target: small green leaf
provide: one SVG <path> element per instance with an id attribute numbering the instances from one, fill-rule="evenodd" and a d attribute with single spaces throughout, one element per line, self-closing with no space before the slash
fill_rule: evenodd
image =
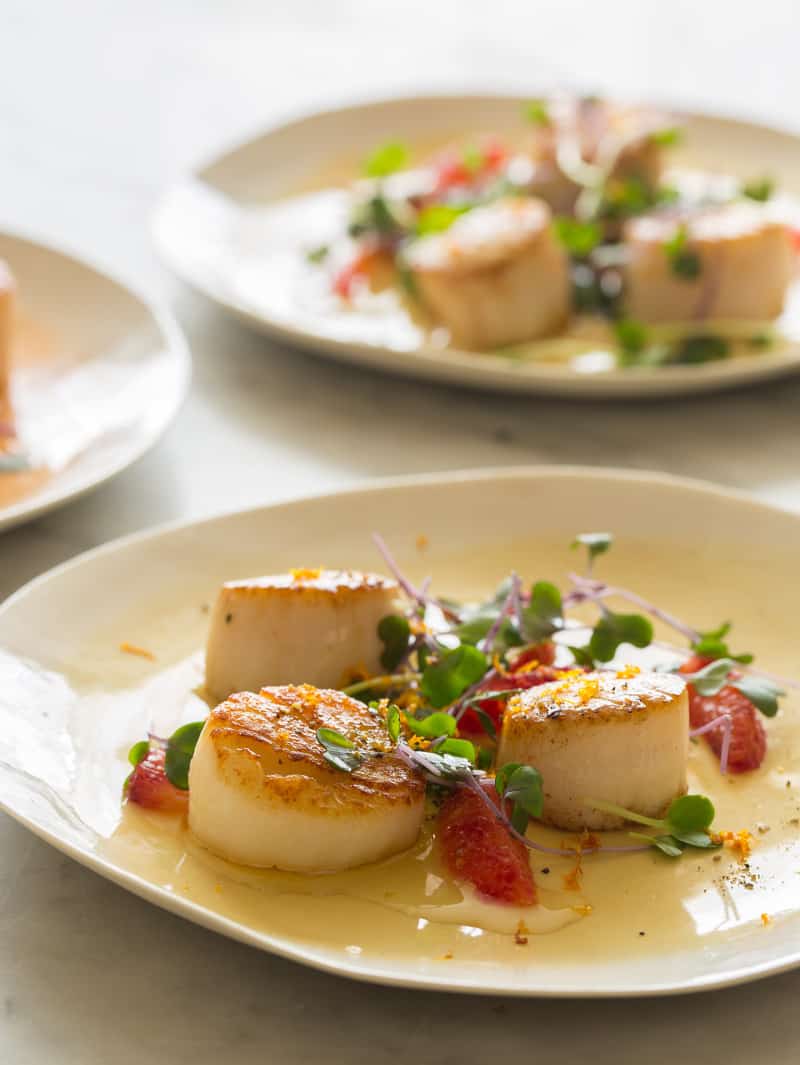
<path id="1" fill-rule="evenodd" d="M 443 736 L 452 736 L 456 730 L 457 726 L 456 719 L 450 714 L 439 711 L 420 719 L 406 716 L 406 724 L 411 732 L 424 738 L 433 739 Z"/>
<path id="2" fill-rule="evenodd" d="M 486 771 L 490 768 L 494 760 L 492 750 L 487 747 L 479 747 L 477 753 L 477 768 Z"/>
<path id="3" fill-rule="evenodd" d="M 551 120 L 546 100 L 539 98 L 528 100 L 523 107 L 524 117 L 530 122 L 536 125 L 543 126 L 550 126 Z"/>
<path id="4" fill-rule="evenodd" d="M 618 348 L 623 355 L 630 358 L 642 354 L 648 342 L 648 330 L 642 323 L 632 319 L 621 318 L 614 323 L 614 331 Z"/>
<path id="5" fill-rule="evenodd" d="M 507 763 L 497 768 L 495 776 L 495 787 L 498 794 L 502 797 L 509 780 L 514 771 L 522 767 L 520 763 Z"/>
<path id="6" fill-rule="evenodd" d="M 677 835 L 681 833 L 703 832 L 707 830 L 713 822 L 715 811 L 714 805 L 708 797 L 696 794 L 690 794 L 675 799 L 671 804 L 665 820 L 670 831 Z"/>
<path id="7" fill-rule="evenodd" d="M 367 177 L 378 178 L 385 177 L 400 170 L 407 165 L 410 155 L 407 144 L 397 141 L 389 141 L 378 147 L 365 161 L 363 167 L 364 172 Z"/>
<path id="8" fill-rule="evenodd" d="M 683 130 L 679 127 L 670 127 L 655 131 L 650 136 L 650 140 L 657 145 L 665 147 L 670 147 L 675 145 L 681 141 L 683 137 Z"/>
<path id="9" fill-rule="evenodd" d="M 389 736 L 393 743 L 397 742 L 400 736 L 401 722 L 400 709 L 393 704 L 388 707 L 386 718 L 387 729 Z"/>
<path id="10" fill-rule="evenodd" d="M 594 669 L 595 663 L 594 659 L 588 647 L 579 647 L 569 645 L 568 649 L 572 654 L 575 660 L 576 664 L 590 669 Z"/>
<path id="11" fill-rule="evenodd" d="M 588 557 L 590 562 L 600 555 L 606 553 L 610 548 L 613 542 L 613 534 L 606 532 L 592 532 L 579 534 L 571 544 L 571 548 L 575 549 L 581 546 L 585 546 L 588 551 Z"/>
<path id="12" fill-rule="evenodd" d="M 416 234 L 421 237 L 447 231 L 459 217 L 473 208 L 473 204 L 442 204 L 433 204 L 423 208 L 419 213 L 416 220 Z"/>
<path id="13" fill-rule="evenodd" d="M 673 345 L 666 361 L 681 365 L 697 365 L 713 361 L 718 361 L 729 356 L 731 351 L 731 343 L 725 338 L 716 334 L 697 334 L 684 337 Z"/>
<path id="14" fill-rule="evenodd" d="M 744 665 L 753 662 L 753 655 L 748 653 L 735 655 L 730 652 L 728 645 L 724 638 L 729 632 L 731 628 L 731 623 L 727 622 L 715 629 L 700 633 L 698 640 L 692 644 L 692 650 L 698 655 L 715 659 L 722 658 L 729 658 Z"/>
<path id="15" fill-rule="evenodd" d="M 204 726 L 205 722 L 197 721 L 179 727 L 168 740 L 165 756 L 165 772 L 167 777 L 174 786 L 182 790 L 188 790 L 188 776 L 189 768 L 197 742 Z"/>
<path id="16" fill-rule="evenodd" d="M 487 657 L 478 649 L 468 644 L 463 644 L 454 650 L 443 653 L 438 662 L 427 666 L 423 672 L 420 684 L 420 691 L 434 707 L 440 708 L 453 702 L 471 686 L 485 675 L 489 664 Z"/>
<path id="17" fill-rule="evenodd" d="M 653 627 L 650 621 L 642 615 L 632 614 L 619 614 L 609 611 L 598 620 L 588 644 L 590 653 L 595 660 L 606 662 L 613 658 L 620 644 L 629 643 L 638 648 L 647 647 L 653 640 Z"/>
<path id="18" fill-rule="evenodd" d="M 758 179 L 754 179 L 744 183 L 741 188 L 741 192 L 743 196 L 757 202 L 765 202 L 769 200 L 773 194 L 775 185 L 774 180 L 768 177 Z"/>
<path id="19" fill-rule="evenodd" d="M 323 263 L 329 254 L 330 250 L 328 245 L 321 245 L 306 252 L 307 261 L 314 264 Z"/>
<path id="20" fill-rule="evenodd" d="M 535 643 L 547 638 L 563 625 L 563 610 L 561 593 L 554 584 L 544 581 L 539 581 L 533 586 L 529 604 L 522 610 L 523 634 L 526 641 Z"/>
<path id="21" fill-rule="evenodd" d="M 491 716 L 477 705 L 472 706 L 473 711 L 478 718 L 484 730 L 491 739 L 497 739 L 497 732 L 495 724 Z"/>
<path id="22" fill-rule="evenodd" d="M 474 765 L 476 761 L 476 751 L 474 745 L 469 740 L 449 738 L 437 746 L 437 751 L 441 753 L 467 759 L 470 763 Z"/>
<path id="23" fill-rule="evenodd" d="M 476 645 L 485 637 L 497 619 L 498 611 L 496 607 L 492 613 L 480 613 L 468 618 L 454 629 L 454 633 L 462 643 Z M 491 650 L 501 653 L 511 647 L 522 645 L 523 641 L 515 626 L 508 618 L 504 618 L 495 636 Z"/>
<path id="24" fill-rule="evenodd" d="M 712 662 L 694 673 L 684 675 L 684 679 L 687 683 L 691 683 L 697 692 L 703 696 L 714 696 L 726 685 L 730 671 L 734 665 L 733 661 L 727 657 Z"/>
<path id="25" fill-rule="evenodd" d="M 147 757 L 150 747 L 149 740 L 143 740 L 134 744 L 130 749 L 128 753 L 128 760 L 131 765 L 135 767 Z"/>
<path id="26" fill-rule="evenodd" d="M 555 218 L 553 225 L 558 239 L 572 257 L 577 258 L 586 258 L 602 240 L 602 230 L 599 224 L 595 222 L 582 222 L 567 216 Z"/>
<path id="27" fill-rule="evenodd" d="M 340 733 L 332 729 L 323 727 L 317 730 L 316 737 L 324 749 L 324 758 L 335 768 L 345 772 L 352 772 L 360 766 L 363 760 L 362 756 L 355 748 L 355 744 Z"/>
<path id="28" fill-rule="evenodd" d="M 663 835 L 656 837 L 650 837 L 651 841 L 651 845 L 670 857 L 675 858 L 681 857 L 683 852 L 682 848 L 677 840 L 672 835 Z"/>
<path id="29" fill-rule="evenodd" d="M 684 280 L 694 280 L 701 274 L 701 262 L 698 254 L 688 246 L 689 239 L 686 224 L 681 224 L 676 229 L 673 236 L 663 245 L 673 274 Z"/>
<path id="30" fill-rule="evenodd" d="M 683 832 L 673 831 L 673 836 L 681 842 L 689 846 L 700 849 L 715 849 L 721 845 L 716 843 L 707 832 L 698 831 L 690 832 Z"/>
<path id="31" fill-rule="evenodd" d="M 384 645 L 380 660 L 383 666 L 390 674 L 402 660 L 408 651 L 411 632 L 408 620 L 401 615 L 387 615 L 379 621 L 377 629 L 378 636 Z"/>
<path id="32" fill-rule="evenodd" d="M 369 234 L 377 234 L 381 236 L 399 235 L 403 229 L 386 199 L 381 195 L 375 195 L 364 201 L 356 204 L 353 209 L 348 227 L 348 233 L 351 237 L 356 238 Z"/>
<path id="33" fill-rule="evenodd" d="M 732 681 L 731 685 L 741 691 L 766 717 L 774 717 L 779 710 L 778 697 L 785 695 L 784 691 L 768 679 L 751 675 L 746 675 Z"/>
<path id="34" fill-rule="evenodd" d="M 348 749 L 352 749 L 356 746 L 351 740 L 333 729 L 322 727 L 317 730 L 317 740 L 325 747 L 331 747 Z"/>

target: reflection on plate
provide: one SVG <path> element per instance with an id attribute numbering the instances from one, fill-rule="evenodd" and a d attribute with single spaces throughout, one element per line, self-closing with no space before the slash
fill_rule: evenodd
<path id="1" fill-rule="evenodd" d="M 424 854 L 397 858 L 396 894 L 386 894 L 386 867 L 376 866 L 329 878 L 246 870 L 213 858 L 173 821 L 129 807 L 121 816 L 119 799 L 128 748 L 149 726 L 159 735 L 206 712 L 198 694 L 210 601 L 222 579 L 291 568 L 300 557 L 343 567 L 375 567 L 361 515 L 374 512 L 412 580 L 433 571 L 444 594 L 479 597 L 511 568 L 536 576 L 563 572 L 570 564 L 569 540 L 577 527 L 613 528 L 618 544 L 602 565 L 609 581 L 636 586 L 644 595 L 708 628 L 733 615 L 738 639 L 770 670 L 787 675 L 795 668 L 792 636 L 795 606 L 789 574 L 796 569 L 798 518 L 711 487 L 662 477 L 562 469 L 537 469 L 402 481 L 253 511 L 125 540 L 68 564 L 14 596 L 0 612 L 0 792 L 5 809 L 59 849 L 157 904 L 253 945 L 341 974 L 378 982 L 527 995 L 633 995 L 717 987 L 787 968 L 800 962 L 800 913 L 795 890 L 799 773 L 795 741 L 798 705 L 794 692 L 771 724 L 768 759 L 758 773 L 722 781 L 704 745 L 692 754 L 692 785 L 714 797 L 721 822 L 747 814 L 757 837 L 748 869 L 726 851 L 710 878 L 707 864 L 632 856 L 638 871 L 621 885 L 613 856 L 584 866 L 584 889 L 593 913 L 524 949 L 513 937 L 479 930 L 459 918 L 457 892 L 443 890 Z M 78 600 L 85 606 L 66 631 L 60 621 Z M 152 656 L 124 654 L 122 646 L 146 651 Z"/>
<path id="2" fill-rule="evenodd" d="M 496 389 L 594 397 L 624 397 L 686 393 L 744 383 L 784 373 L 800 364 L 800 338 L 796 284 L 767 344 L 764 320 L 732 322 L 724 318 L 725 299 L 718 316 L 706 314 L 699 333 L 725 337 L 725 358 L 707 343 L 679 352 L 675 329 L 654 324 L 646 355 L 631 369 L 618 365 L 618 343 L 603 319 L 582 314 L 561 335 L 505 344 L 493 352 L 463 350 L 453 345 L 441 314 L 430 316 L 432 297 L 453 327 L 465 329 L 477 341 L 475 307 L 457 309 L 450 294 L 428 286 L 409 301 L 387 273 L 383 260 L 368 263 L 369 288 L 357 284 L 342 301 L 338 281 L 365 257 L 342 241 L 352 209 L 351 196 L 343 187 L 358 174 L 361 161 L 389 138 L 409 143 L 422 161 L 447 145 L 468 144 L 482 130 L 500 138 L 513 163 L 521 132 L 521 99 L 498 97 L 447 97 L 390 101 L 321 114 L 283 126 L 217 159 L 167 196 L 156 217 L 156 240 L 166 259 L 181 276 L 223 306 L 264 331 L 292 343 L 350 361 L 407 374 Z M 671 151 L 676 168 L 663 174 L 663 189 L 705 204 L 710 196 L 727 198 L 767 167 L 786 199 L 768 206 L 794 222 L 800 180 L 795 139 L 769 129 L 698 115 L 681 115 L 685 140 Z M 456 217 L 450 205 L 447 223 L 455 231 L 487 206 Z M 384 180 L 382 197 L 395 210 L 386 190 L 407 177 L 397 173 Z M 325 262 L 308 262 L 306 252 L 326 251 Z M 495 201 L 496 211 L 513 210 L 513 200 Z M 497 316 L 505 333 L 514 313 Z M 645 317 L 652 313 L 647 300 L 637 299 Z M 686 291 L 703 286 L 685 276 Z M 429 225 L 442 226 L 439 208 Z M 602 266 L 606 284 L 615 270 Z M 719 175 L 699 182 L 698 172 Z M 714 301 L 706 284 L 703 299 Z M 679 284 L 678 303 L 686 295 Z"/>
<path id="3" fill-rule="evenodd" d="M 186 345 L 174 321 L 111 278 L 66 254 L 15 236 L 0 233 L 0 258 L 11 265 L 18 293 L 10 352 L 10 377 L 15 445 L 0 469 L 0 529 L 11 527 L 55 507 L 99 484 L 128 466 L 156 441 L 176 413 L 188 386 L 190 363 Z"/>

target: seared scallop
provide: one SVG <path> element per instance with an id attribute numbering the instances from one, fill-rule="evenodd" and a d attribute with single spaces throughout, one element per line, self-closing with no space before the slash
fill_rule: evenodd
<path id="1" fill-rule="evenodd" d="M 564 326 L 569 310 L 570 286 L 567 256 L 552 231 L 550 211 L 546 204 L 533 198 L 506 198 L 462 214 L 448 230 L 416 240 L 406 254 L 406 262 L 414 277 L 421 298 L 431 312 L 447 326 L 455 343 L 470 349 L 488 349 L 552 334 Z"/>
<path id="2" fill-rule="evenodd" d="M 646 322 L 678 322 L 708 318 L 725 319 L 772 319 L 781 313 L 794 266 L 794 257 L 787 228 L 764 213 L 763 208 L 751 203 L 738 202 L 704 210 L 687 218 L 653 214 L 628 221 L 623 232 L 629 258 L 624 273 L 624 303 L 626 315 Z"/>
<path id="3" fill-rule="evenodd" d="M 259 694 L 238 693 L 213 710 L 203 729 L 191 763 L 189 779 L 189 825 L 199 840 L 215 853 L 239 864 L 315 873 L 337 871 L 385 858 L 409 847 L 417 839 L 424 813 L 425 783 L 393 753 L 381 714 L 339 692 L 304 685 L 266 688 Z M 365 757 L 351 773 L 331 766 L 316 735 L 319 728 L 329 728 L 347 737 Z"/>
<path id="4" fill-rule="evenodd" d="M 258 690 L 265 685 L 308 683 L 321 687 L 341 687 L 356 675 L 379 673 L 383 646 L 376 631 L 379 620 L 393 611 L 397 586 L 394 581 L 375 574 L 339 570 L 299 569 L 289 573 L 226 583 L 221 589 L 212 611 L 206 654 L 206 687 L 215 699 L 224 699 L 233 692 Z"/>
<path id="5" fill-rule="evenodd" d="M 8 422 L 11 412 L 10 399 L 11 355 L 15 288 L 13 278 L 6 264 L 0 260 L 0 422 Z M 5 434 L 0 425 L 0 449 Z"/>
<path id="6" fill-rule="evenodd" d="M 624 822 L 620 818 L 593 810 L 585 804 L 588 798 L 613 803 L 648 816 L 661 816 L 673 799 L 686 791 L 689 725 L 686 686 L 682 679 L 670 673 L 643 672 L 630 668 L 573 675 L 511 697 L 504 716 L 498 752 L 498 765 L 514 762 L 534 766 L 542 773 L 544 792 L 543 822 L 568 830 L 617 828 Z"/>

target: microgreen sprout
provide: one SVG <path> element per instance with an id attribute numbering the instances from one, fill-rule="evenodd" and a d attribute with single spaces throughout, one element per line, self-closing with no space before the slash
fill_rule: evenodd
<path id="1" fill-rule="evenodd" d="M 695 279 L 701 274 L 701 261 L 697 252 L 690 248 L 688 230 L 685 224 L 681 224 L 676 229 L 673 235 L 663 246 L 668 259 L 672 273 L 680 279 L 690 281 Z"/>
<path id="2" fill-rule="evenodd" d="M 551 123 L 551 119 L 546 101 L 540 98 L 535 98 L 526 102 L 523 108 L 524 117 L 530 122 L 539 126 L 549 126 Z"/>
<path id="3" fill-rule="evenodd" d="M 475 647 L 468 644 L 462 644 L 455 649 L 443 652 L 436 661 L 426 667 L 422 674 L 420 688 L 422 695 L 436 708 L 441 708 L 454 702 L 475 683 L 481 680 L 487 672 L 489 662 L 485 654 Z"/>
<path id="4" fill-rule="evenodd" d="M 515 763 L 508 763 L 498 769 L 495 778 L 495 789 L 503 801 L 512 802 L 511 824 L 520 835 L 525 833 L 530 819 L 541 817 L 544 800 L 541 774 L 532 766 Z"/>
<path id="5" fill-rule="evenodd" d="M 633 839 L 640 839 L 671 857 L 679 857 L 686 846 L 703 849 L 714 848 L 718 846 L 709 832 L 715 815 L 715 809 L 710 799 L 703 795 L 691 794 L 676 799 L 671 803 L 666 817 L 662 819 L 651 818 L 612 803 L 589 799 L 585 800 L 585 805 L 594 810 L 618 816 L 626 820 L 658 830 L 661 834 L 656 836 L 632 831 L 628 833 Z"/>
<path id="6" fill-rule="evenodd" d="M 189 768 L 199 737 L 204 725 L 203 720 L 189 723 L 178 728 L 169 738 L 166 745 L 165 760 L 165 773 L 170 782 L 176 787 L 182 790 L 189 790 L 188 776 Z"/>
<path id="7" fill-rule="evenodd" d="M 737 663 L 729 658 L 722 658 L 714 661 L 694 673 L 684 675 L 684 679 L 693 685 L 698 694 L 705 696 L 714 696 L 726 685 L 737 689 L 744 695 L 767 717 L 774 717 L 778 711 L 778 699 L 786 693 L 769 678 L 762 676 L 731 674 L 736 668 Z"/>
<path id="8" fill-rule="evenodd" d="M 400 170 L 407 165 L 410 153 L 407 145 L 398 141 L 388 141 L 375 149 L 365 161 L 363 167 L 366 177 L 379 178 L 388 176 Z"/>
<path id="9" fill-rule="evenodd" d="M 359 767 L 363 761 L 363 755 L 357 750 L 353 741 L 333 729 L 323 727 L 318 729 L 316 735 L 317 739 L 324 749 L 324 759 L 339 770 L 350 773 Z"/>
<path id="10" fill-rule="evenodd" d="M 595 559 L 609 550 L 613 542 L 613 534 L 606 532 L 580 533 L 573 541 L 571 546 L 573 550 L 582 546 L 587 547 L 587 576 L 591 575 Z"/>
<path id="11" fill-rule="evenodd" d="M 754 179 L 746 182 L 741 186 L 741 194 L 747 198 L 757 202 L 765 202 L 770 199 L 774 191 L 774 180 L 768 177 L 758 179 Z"/>
<path id="12" fill-rule="evenodd" d="M 408 620 L 401 615 L 387 615 L 378 622 L 377 634 L 385 646 L 380 659 L 383 667 L 390 673 L 403 661 L 408 652 L 411 630 Z"/>

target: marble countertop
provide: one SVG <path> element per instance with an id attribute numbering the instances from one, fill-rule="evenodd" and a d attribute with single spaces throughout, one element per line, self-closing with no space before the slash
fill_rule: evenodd
<path id="1" fill-rule="evenodd" d="M 490 25 L 485 5 L 463 0 L 360 0 L 186 0 L 125 2 L 5 0 L 0 71 L 0 121 L 3 131 L 0 225 L 72 248 L 172 306 L 192 345 L 196 376 L 187 406 L 157 448 L 120 477 L 77 503 L 0 537 L 0 597 L 67 557 L 109 539 L 157 523 L 333 488 L 378 476 L 477 466 L 555 462 L 647 468 L 711 479 L 800 510 L 800 380 L 697 400 L 602 406 L 477 394 L 379 376 L 280 348 L 224 318 L 167 276 L 153 258 L 147 219 L 163 185 L 205 156 L 285 115 L 351 98 L 467 86 L 533 92 L 549 83 L 652 97 L 724 113 L 737 113 L 800 130 L 799 79 L 791 0 L 764 0 L 757 13 L 721 0 L 675 0 L 668 6 L 618 0 L 591 6 L 577 0 L 552 5 L 508 0 Z M 547 1056 L 572 1061 L 749 1065 L 755 1059 L 785 1065 L 798 1059 L 796 1005 L 800 974 L 700 997 L 629 1004 L 464 999 L 358 985 L 259 954 L 157 910 L 74 864 L 0 815 L 0 1061 L 15 1065 L 125 1065 L 143 1060 L 200 1065 L 214 1061 L 355 1064 L 385 1057 L 442 1065 Z"/>

